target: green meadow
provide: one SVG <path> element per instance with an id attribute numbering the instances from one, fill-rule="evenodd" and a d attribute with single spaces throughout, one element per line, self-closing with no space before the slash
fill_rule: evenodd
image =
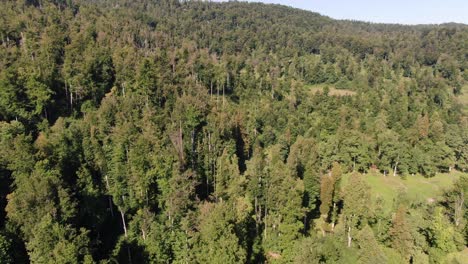
<path id="1" fill-rule="evenodd" d="M 414 203 L 430 203 L 437 202 L 443 193 L 453 185 L 454 181 L 461 177 L 464 173 L 454 171 L 450 173 L 440 173 L 433 177 L 427 178 L 420 175 L 411 175 L 403 177 L 389 175 L 385 176 L 379 173 L 368 173 L 363 175 L 363 177 L 371 189 L 372 197 L 376 203 L 379 199 L 383 204 L 383 208 L 389 211 L 392 209 L 395 202 L 400 200 L 405 199 Z M 345 187 L 350 174 L 343 175 L 342 186 Z"/>

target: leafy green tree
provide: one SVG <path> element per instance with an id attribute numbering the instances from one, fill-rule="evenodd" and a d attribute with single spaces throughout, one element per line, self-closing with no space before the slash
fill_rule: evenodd
<path id="1" fill-rule="evenodd" d="M 405 260 L 409 260 L 412 251 L 413 245 L 413 238 L 410 231 L 410 226 L 406 219 L 406 214 L 407 210 L 404 206 L 400 206 L 397 211 L 393 220 L 392 226 L 389 232 L 390 235 L 392 248 L 394 248 Z"/>
<path id="2" fill-rule="evenodd" d="M 2 120 L 10 120 L 20 118 L 27 119 L 30 117 L 27 110 L 27 103 L 20 99 L 25 97 L 24 91 L 18 89 L 19 78 L 17 73 L 12 69 L 7 69 L 0 74 L 0 87 L 2 87 L 0 90 L 0 114 Z"/>
<path id="3" fill-rule="evenodd" d="M 443 208 L 437 206 L 434 210 L 434 220 L 429 228 L 430 242 L 432 246 L 428 255 L 436 261 L 440 261 L 448 253 L 457 251 L 457 247 L 462 240 L 460 233 L 456 232 L 453 226 L 449 222 L 443 212 Z"/>
<path id="4" fill-rule="evenodd" d="M 53 220 L 65 222 L 70 220 L 76 215 L 76 204 L 70 195 L 68 190 L 62 186 L 58 171 L 51 168 L 47 160 L 37 163 L 30 175 L 27 174 L 17 175 L 15 179 L 16 190 L 12 193 L 8 195 L 8 204 L 6 209 L 9 219 L 20 227 L 25 237 L 29 240 L 33 235 L 33 231 L 37 222 L 37 216 L 42 216 L 49 215 Z"/>
<path id="5" fill-rule="evenodd" d="M 462 171 L 466 171 L 468 167 L 468 161 L 467 163 L 468 157 L 468 150 L 466 142 L 468 142 L 468 130 L 466 129 L 460 128 L 456 126 L 452 125 L 447 129 L 446 138 L 446 144 L 451 148 L 454 153 L 455 158 L 456 162 L 455 167 Z"/>
<path id="6" fill-rule="evenodd" d="M 384 253 L 380 247 L 381 247 L 376 239 L 372 230 L 367 224 L 356 236 L 356 242 L 359 248 L 359 262 L 364 263 L 376 263 L 374 262 L 384 263 L 388 261 Z"/>
<path id="7" fill-rule="evenodd" d="M 236 234 L 235 229 L 235 217 L 234 212 L 226 202 L 220 202 L 216 204 L 202 204 L 200 209 L 199 228 L 199 245 L 195 247 L 197 259 L 197 262 L 204 263 L 212 262 L 217 263 L 237 263 L 246 261 L 246 250 L 239 245 L 239 239 Z"/>
<path id="8" fill-rule="evenodd" d="M 321 258 L 320 246 L 317 242 L 316 238 L 309 237 L 299 240 L 297 243 L 296 255 L 294 259 L 294 263 L 319 263 Z"/>
<path id="9" fill-rule="evenodd" d="M 150 101 L 156 103 L 157 106 L 162 103 L 161 85 L 161 81 L 158 75 L 159 70 L 154 62 L 146 58 L 141 64 L 138 75 L 137 80 L 137 88 L 134 89 L 138 92 L 142 92 L 145 98 L 147 103 Z"/>
<path id="10" fill-rule="evenodd" d="M 304 213 L 302 206 L 303 183 L 302 180 L 293 177 L 289 173 L 286 166 L 281 159 L 279 145 L 275 145 L 266 150 L 266 168 L 265 199 L 264 230 L 263 237 L 265 253 L 270 256 L 281 256 L 282 261 L 286 261 L 291 258 L 292 243 L 301 236 L 300 232 L 304 227 L 302 220 Z"/>
<path id="11" fill-rule="evenodd" d="M 451 218 L 457 228 L 463 228 L 466 224 L 467 215 L 468 211 L 468 176 L 463 176 L 456 181 L 451 189 L 446 192 L 445 196 L 447 203 L 448 201 L 449 209 Z"/>
<path id="12" fill-rule="evenodd" d="M 394 167 L 400 159 L 399 154 L 400 156 L 400 148 L 399 135 L 395 132 L 391 130 L 387 130 L 381 134 L 379 134 L 377 139 L 378 151 L 379 162 L 378 163 L 379 168 L 385 175 L 389 174 Z"/>
<path id="13" fill-rule="evenodd" d="M 33 109 L 34 109 L 33 113 L 37 115 L 41 115 L 46 118 L 48 117 L 47 110 L 48 105 L 51 104 L 53 92 L 47 85 L 39 81 L 36 76 L 29 76 L 25 82 L 26 93 L 29 99 L 34 106 Z"/>
<path id="14" fill-rule="evenodd" d="M 351 247 L 353 237 L 353 233 L 364 228 L 366 223 L 372 214 L 370 189 L 366 182 L 363 180 L 361 175 L 356 173 L 352 173 L 347 184 L 344 188 L 343 201 L 343 214 L 347 236 L 347 246 Z"/>
<path id="15" fill-rule="evenodd" d="M 93 263 L 93 260 L 89 252 L 88 245 L 89 243 L 88 232 L 82 229 L 78 232 L 69 226 L 63 226 L 57 223 L 54 223 L 50 216 L 45 216 L 36 224 L 35 229 L 32 233 L 33 237 L 26 245 L 31 262 L 38 263 Z"/>
<path id="16" fill-rule="evenodd" d="M 320 193 L 320 181 L 319 174 L 317 170 L 318 165 L 318 155 L 314 141 L 310 139 L 306 139 L 301 136 L 299 136 L 296 141 L 291 147 L 287 162 L 288 165 L 292 171 L 292 175 L 302 179 L 304 184 L 304 189 L 303 203 L 309 213 L 304 217 L 309 218 L 311 213 L 315 211 Z M 308 219 L 305 219 L 305 225 L 308 225 Z"/>
<path id="17" fill-rule="evenodd" d="M 320 197 L 321 203 L 320 208 L 320 212 L 325 221 L 329 221 L 332 225 L 332 231 L 337 219 L 337 212 L 338 208 L 337 203 L 340 198 L 340 182 L 342 175 L 341 165 L 335 162 L 329 174 L 322 177 L 321 186 Z"/>
<path id="18" fill-rule="evenodd" d="M 216 173 L 214 181 L 214 194 L 216 199 L 227 199 L 232 196 L 238 194 L 237 190 L 240 186 L 241 177 L 238 166 L 238 160 L 236 154 L 230 154 L 226 148 L 222 154 L 217 161 L 217 166 Z"/>

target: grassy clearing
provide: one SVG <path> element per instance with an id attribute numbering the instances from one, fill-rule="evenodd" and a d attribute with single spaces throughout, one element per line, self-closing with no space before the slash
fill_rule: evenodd
<path id="1" fill-rule="evenodd" d="M 394 203 L 399 199 L 406 199 L 418 203 L 430 203 L 438 200 L 445 190 L 449 189 L 454 184 L 452 183 L 464 174 L 460 172 L 454 172 L 450 173 L 441 173 L 431 178 L 426 178 L 420 175 L 408 176 L 405 178 L 390 176 L 392 175 L 385 176 L 379 173 L 371 173 L 363 175 L 365 180 L 371 188 L 372 196 L 373 200 L 381 199 L 386 212 L 392 210 Z M 343 176 L 342 186 L 345 186 L 350 174 Z"/>
<path id="2" fill-rule="evenodd" d="M 343 89 L 338 89 L 331 85 L 325 84 L 318 84 L 316 85 L 308 85 L 306 86 L 306 90 L 308 90 L 311 95 L 319 92 L 323 92 L 324 88 L 327 87 L 329 88 L 329 95 L 334 96 L 352 96 L 356 94 L 356 92 L 354 91 Z"/>

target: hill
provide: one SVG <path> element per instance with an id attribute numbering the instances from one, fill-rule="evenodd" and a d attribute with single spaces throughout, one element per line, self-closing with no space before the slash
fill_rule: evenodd
<path id="1" fill-rule="evenodd" d="M 468 25 L 407 26 L 334 20 L 312 12 L 280 6 L 254 3 L 162 0 L 0 0 L 0 225 L 0 263 L 429 263 L 439 263 L 458 254 L 467 246 L 467 220 L 468 123 L 466 105 Z M 452 184 L 452 171 L 460 171 L 459 179 Z"/>

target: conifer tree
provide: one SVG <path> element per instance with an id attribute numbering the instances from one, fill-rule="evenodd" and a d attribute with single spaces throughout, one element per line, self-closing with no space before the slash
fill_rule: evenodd
<path id="1" fill-rule="evenodd" d="M 407 222 L 406 217 L 407 209 L 403 206 L 399 206 L 399 207 L 395 215 L 391 229 L 389 230 L 391 241 L 392 248 L 393 248 L 406 260 L 408 260 L 412 251 L 413 243 L 413 239 L 411 235 L 409 223 Z"/>

